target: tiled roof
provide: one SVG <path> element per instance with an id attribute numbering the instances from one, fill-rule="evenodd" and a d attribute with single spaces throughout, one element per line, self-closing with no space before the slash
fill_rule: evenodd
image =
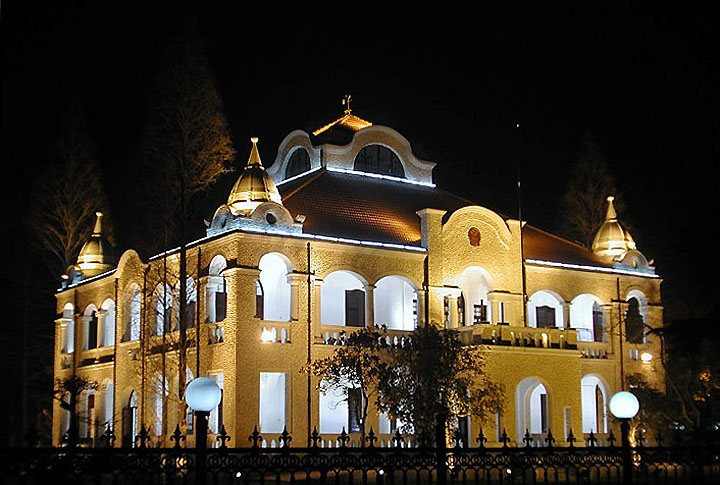
<path id="1" fill-rule="evenodd" d="M 475 203 L 437 188 L 389 180 L 376 179 L 358 175 L 319 170 L 279 186 L 284 204 L 294 216 L 301 214 L 306 216 L 302 231 L 307 233 L 414 246 L 420 246 L 421 237 L 420 220 L 416 212 L 426 208 L 438 209 L 447 211 L 445 218 L 458 209 Z M 527 224 L 524 233 L 524 248 L 525 258 L 597 266 L 608 266 L 587 249 Z"/>

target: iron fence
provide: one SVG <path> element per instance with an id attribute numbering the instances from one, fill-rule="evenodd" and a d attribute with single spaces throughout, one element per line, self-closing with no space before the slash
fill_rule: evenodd
<path id="1" fill-rule="evenodd" d="M 478 447 L 433 448 L 422 444 L 410 448 L 399 433 L 391 447 L 376 447 L 372 432 L 364 449 L 351 447 L 341 438 L 335 448 L 320 447 L 321 437 L 315 432 L 309 439 L 310 446 L 300 447 L 291 446 L 292 439 L 286 432 L 278 438 L 281 447 L 264 448 L 258 432 L 251 435 L 249 448 L 230 448 L 225 446 L 226 436 L 219 447 L 204 450 L 182 447 L 183 439 L 176 430 L 174 448 L 147 448 L 141 440 L 139 448 L 85 448 L 79 447 L 47 448 L 24 448 L 0 450 L 0 481 L 9 485 L 21 484 L 168 485 L 206 485 L 284 483 L 379 484 L 529 484 L 622 483 L 629 484 L 720 483 L 720 449 L 716 446 L 637 446 L 628 450 L 618 446 L 574 446 L 572 441 L 565 447 L 548 446 L 540 448 L 530 446 L 512 447 L 506 442 L 497 447 L 486 447 L 481 439 Z"/>

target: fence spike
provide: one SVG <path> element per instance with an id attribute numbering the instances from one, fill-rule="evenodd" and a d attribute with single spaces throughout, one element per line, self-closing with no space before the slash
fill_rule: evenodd
<path id="1" fill-rule="evenodd" d="M 179 449 L 182 447 L 181 446 L 180 442 L 185 440 L 186 438 L 182 434 L 179 427 L 179 424 L 177 424 L 175 429 L 173 433 L 170 438 L 170 441 L 174 441 L 174 445 L 173 448 L 175 449 Z"/>
<path id="2" fill-rule="evenodd" d="M 219 435 L 216 437 L 216 441 L 220 441 L 220 448 L 227 448 L 226 443 L 227 441 L 231 440 L 231 438 L 228 434 L 225 428 L 224 424 L 223 424 L 220 431 Z"/>
<path id="3" fill-rule="evenodd" d="M 254 429 L 253 433 L 249 436 L 248 441 L 252 442 L 252 447 L 253 449 L 257 449 L 259 447 L 258 444 L 259 441 L 262 441 L 262 437 L 258 431 L 257 426 L 255 426 Z"/>
<path id="4" fill-rule="evenodd" d="M 507 435 L 506 430 L 504 427 L 503 430 L 501 437 L 501 441 L 503 444 L 503 448 L 508 448 L 508 444 L 510 440 L 509 436 Z"/>
<path id="5" fill-rule="evenodd" d="M 315 448 L 314 449 L 318 448 L 318 442 L 320 441 L 321 437 L 317 430 L 317 426 L 315 426 L 312 433 L 311 432 L 310 438 L 311 448 Z"/>
<path id="6" fill-rule="evenodd" d="M 577 441 L 573 433 L 572 428 L 570 428 L 569 431 L 566 441 L 567 442 L 569 443 L 569 448 L 574 448 L 574 442 Z"/>
<path id="7" fill-rule="evenodd" d="M 485 443 L 488 441 L 483 432 L 482 428 L 480 428 L 478 437 L 476 438 L 476 442 L 480 444 L 478 446 L 479 448 L 483 448 L 485 447 Z"/>
<path id="8" fill-rule="evenodd" d="M 596 444 L 597 441 L 597 437 L 595 437 L 594 433 L 591 429 L 588 439 L 588 441 L 589 447 L 594 448 Z"/>
<path id="9" fill-rule="evenodd" d="M 368 446 L 371 448 L 374 448 L 374 444 L 378 439 L 375 434 L 373 430 L 372 425 L 371 428 L 368 434 L 365 438 L 365 441 L 368 442 Z"/>
<path id="10" fill-rule="evenodd" d="M 551 430 L 549 429 L 546 437 L 544 440 L 547 444 L 547 446 L 548 448 L 552 448 L 554 442 L 556 441 L 552 434 Z"/>
<path id="11" fill-rule="evenodd" d="M 292 440 L 292 438 L 288 432 L 286 426 L 285 426 L 282 433 L 279 437 L 278 440 L 281 444 L 281 448 L 288 448 L 289 444 Z"/>
<path id="12" fill-rule="evenodd" d="M 522 440 L 524 443 L 525 441 L 525 447 L 529 448 L 534 440 L 530 434 L 529 431 L 530 430 L 526 428 L 526 432 Z"/>

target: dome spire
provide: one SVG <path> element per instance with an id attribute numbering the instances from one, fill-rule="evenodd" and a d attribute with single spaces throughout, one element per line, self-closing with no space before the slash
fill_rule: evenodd
<path id="1" fill-rule="evenodd" d="M 92 234 L 80 251 L 76 264 L 82 272 L 83 277 L 90 277 L 104 272 L 112 268 L 113 264 L 113 254 L 112 249 L 109 243 L 102 233 L 102 221 L 103 213 L 99 211 L 95 213 L 96 217 Z"/>
<path id="2" fill-rule="evenodd" d="M 629 232 L 622 227 L 618 221 L 617 213 L 614 204 L 615 196 L 608 196 L 606 199 L 608 204 L 606 213 L 605 220 L 596 234 L 592 246 L 592 251 L 603 258 L 610 260 L 620 259 L 627 251 L 636 249 L 635 243 Z"/>
<path id="3" fill-rule="evenodd" d="M 265 170 L 262 164 L 257 146 L 258 141 L 258 137 L 251 137 L 252 146 L 249 158 L 247 164 L 232 189 L 228 198 L 228 205 L 232 214 L 236 216 L 249 216 L 261 203 L 271 201 L 282 205 L 282 200 L 279 192 L 274 182 L 270 176 Z"/>
<path id="4" fill-rule="evenodd" d="M 262 167 L 262 164 L 257 147 L 257 144 L 259 140 L 258 137 L 251 137 L 252 146 L 251 151 L 247 165 L 248 166 L 254 166 L 256 165 Z"/>
<path id="5" fill-rule="evenodd" d="M 617 215 L 613 202 L 615 198 L 614 196 L 607 196 L 606 201 L 607 199 L 608 205 L 605 220 L 606 222 L 610 222 L 617 221 Z"/>

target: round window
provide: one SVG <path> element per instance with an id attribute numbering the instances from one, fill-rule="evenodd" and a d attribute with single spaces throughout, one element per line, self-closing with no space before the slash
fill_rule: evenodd
<path id="1" fill-rule="evenodd" d="M 271 213 L 267 213 L 266 218 L 266 222 L 267 220 L 268 224 L 273 225 L 277 222 L 277 219 L 275 215 Z"/>

